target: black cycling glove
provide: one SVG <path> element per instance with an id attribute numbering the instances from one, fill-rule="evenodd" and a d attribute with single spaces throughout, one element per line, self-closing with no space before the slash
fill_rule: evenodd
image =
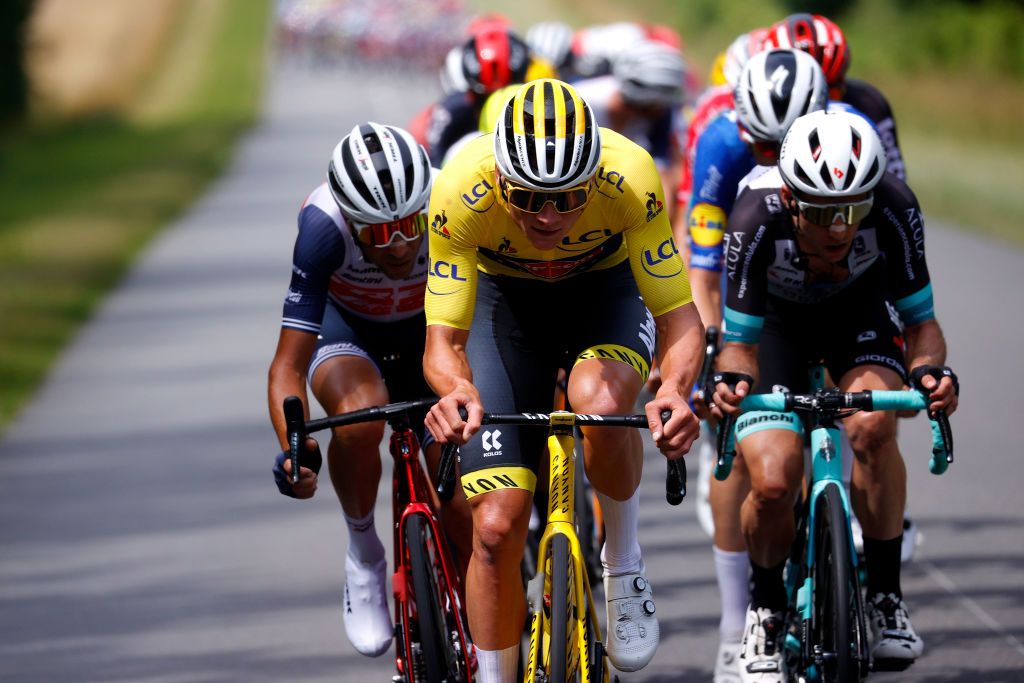
<path id="1" fill-rule="evenodd" d="M 281 451 L 276 456 L 272 470 L 275 482 L 280 493 L 287 496 L 295 498 L 290 476 L 284 469 L 284 463 L 290 456 L 289 452 Z M 312 451 L 304 449 L 300 451 L 299 460 L 300 467 L 306 467 L 318 474 L 322 466 L 323 460 L 319 445 Z"/>
<path id="2" fill-rule="evenodd" d="M 927 395 L 931 392 L 922 385 L 922 379 L 926 376 L 931 376 L 940 382 L 943 377 L 950 377 L 953 383 L 955 394 L 959 397 L 960 389 L 959 382 L 956 374 L 947 366 L 940 366 L 924 364 L 916 367 L 912 369 L 910 374 L 913 387 L 919 391 Z"/>

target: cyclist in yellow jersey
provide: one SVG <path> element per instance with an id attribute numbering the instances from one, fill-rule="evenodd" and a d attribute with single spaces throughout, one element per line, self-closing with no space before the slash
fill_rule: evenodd
<path id="1" fill-rule="evenodd" d="M 467 580 L 467 610 L 479 657 L 481 683 L 514 680 L 525 609 L 519 570 L 544 435 L 508 428 L 479 431 L 482 413 L 547 409 L 558 369 L 571 365 L 568 386 L 570 404 L 578 412 L 630 414 L 651 366 L 657 338 L 663 385 L 645 409 L 656 446 L 670 459 L 682 457 L 696 438 L 699 426 L 685 399 L 702 357 L 703 331 L 667 218 L 659 174 L 649 154 L 614 131 L 597 128 L 592 111 L 569 84 L 546 78 L 524 85 L 507 104 L 494 132 L 469 143 L 436 178 L 430 208 L 430 266 L 425 307 L 428 327 L 423 374 L 441 398 L 425 420 L 436 440 L 461 444 L 461 480 L 472 509 L 475 542 Z M 643 461 L 640 434 L 630 430 L 605 431 L 598 440 L 583 428 L 585 469 L 599 496 L 606 523 L 606 544 L 602 554 L 608 610 L 608 654 L 617 669 L 634 672 L 650 662 L 660 635 L 637 538 L 638 488 Z M 661 423 L 662 410 L 672 410 L 671 420 Z"/>

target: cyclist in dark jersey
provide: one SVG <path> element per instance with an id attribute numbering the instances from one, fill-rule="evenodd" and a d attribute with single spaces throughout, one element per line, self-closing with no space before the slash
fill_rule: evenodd
<path id="1" fill-rule="evenodd" d="M 307 384 L 328 415 L 397 401 L 419 399 L 433 394 L 423 379 L 421 364 L 425 338 L 424 295 L 428 270 L 427 241 L 423 236 L 433 173 L 425 152 L 406 130 L 368 122 L 355 128 L 335 147 L 326 180 L 309 195 L 300 209 L 290 285 L 284 301 L 280 338 L 269 374 L 268 398 L 271 416 L 283 452 L 275 459 L 274 474 L 280 493 L 298 498 L 312 498 L 317 488 L 317 473 L 303 466 L 298 483 L 291 485 L 282 402 L 291 394 L 305 399 Z M 348 527 L 349 543 L 346 559 L 344 627 L 355 649 L 366 656 L 379 656 L 389 648 L 393 632 L 386 596 L 387 580 L 385 550 L 376 532 L 373 512 L 381 473 L 380 444 L 384 434 L 383 421 L 341 428 L 332 433 L 327 459 L 332 481 Z M 445 510 L 446 528 L 458 527 L 456 512 L 469 513 L 461 494 Z M 437 461 L 439 446 L 429 443 L 421 421 L 415 422 L 429 460 Z M 469 535 L 451 534 L 465 564 L 469 556 Z M 306 446 L 317 449 L 312 438 Z"/>
<path id="2" fill-rule="evenodd" d="M 956 410 L 955 376 L 945 367 L 946 345 L 935 316 L 925 252 L 923 219 L 914 194 L 901 180 L 885 172 L 884 150 L 877 134 L 863 118 L 850 113 L 819 111 L 797 119 L 783 140 L 778 168 L 752 182 L 736 201 L 724 243 L 727 276 L 726 343 L 717 369 L 750 374 L 758 392 L 807 389 L 807 364 L 822 359 L 841 391 L 900 389 L 911 380 L 930 391 L 931 409 Z M 782 572 L 794 533 L 792 509 L 803 477 L 802 427 L 795 414 L 787 413 L 783 422 L 766 423 L 755 413 L 746 413 L 736 425 L 740 451 L 751 477 L 751 491 L 743 505 L 742 526 L 750 555 L 753 578 L 751 601 L 740 659 L 742 681 L 784 681 L 785 673 L 781 654 L 782 616 L 786 601 Z M 896 440 L 895 415 L 884 413 L 858 413 L 845 421 L 855 458 L 850 497 L 864 530 L 873 659 L 911 663 L 924 648 L 912 626 L 900 590 L 900 552 L 906 473 Z M 710 403 L 714 414 L 736 413 L 742 397 L 752 389 L 745 380 L 732 389 L 720 382 Z"/>
<path id="3" fill-rule="evenodd" d="M 804 50 L 816 58 L 821 64 L 830 88 L 830 99 L 846 102 L 865 115 L 875 124 L 885 149 L 888 171 L 906 181 L 905 169 L 892 110 L 887 100 L 879 90 L 865 81 L 845 78 L 850 64 L 850 53 L 845 36 L 840 27 L 824 16 L 800 13 L 788 16 L 771 26 L 764 39 L 763 48 L 794 48 Z"/>

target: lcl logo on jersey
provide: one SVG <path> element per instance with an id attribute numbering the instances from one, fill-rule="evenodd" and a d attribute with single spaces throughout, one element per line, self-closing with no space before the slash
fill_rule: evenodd
<path id="1" fill-rule="evenodd" d="M 682 261 L 678 256 L 678 250 L 672 238 L 661 242 L 655 249 L 645 248 L 642 259 L 641 264 L 646 273 L 654 277 L 661 278 L 667 278 L 674 277 L 682 272 Z M 659 273 L 651 269 L 657 269 L 660 264 L 674 260 L 674 268 L 669 268 L 670 272 Z"/>
<path id="2" fill-rule="evenodd" d="M 502 446 L 499 439 L 502 433 L 500 430 L 495 430 L 491 431 L 484 431 L 482 434 L 482 444 L 484 451 L 484 457 L 491 457 L 503 454 L 501 450 Z"/>
<path id="3" fill-rule="evenodd" d="M 467 279 L 458 275 L 458 265 L 438 260 L 433 262 L 430 271 L 428 275 L 442 279 L 448 279 L 465 282 Z"/>
<path id="4" fill-rule="evenodd" d="M 597 242 L 611 237 L 613 234 L 610 229 L 605 228 L 586 231 L 575 239 L 568 235 L 565 237 L 557 248 L 563 251 L 582 251 L 590 248 L 590 243 Z"/>
<path id="5" fill-rule="evenodd" d="M 622 185 L 625 179 L 623 175 L 616 171 L 605 171 L 605 167 L 601 166 L 596 174 L 599 181 L 611 185 L 621 193 L 624 193 Z"/>
<path id="6" fill-rule="evenodd" d="M 492 185 L 485 179 L 472 187 L 470 191 L 462 194 L 462 200 L 465 206 L 471 210 L 480 213 L 486 212 L 490 208 L 493 203 Z M 485 198 L 490 198 L 490 201 L 481 203 Z"/>

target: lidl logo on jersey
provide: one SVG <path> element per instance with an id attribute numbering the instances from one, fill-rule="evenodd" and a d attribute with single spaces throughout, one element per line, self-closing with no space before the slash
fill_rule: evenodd
<path id="1" fill-rule="evenodd" d="M 673 239 L 669 238 L 654 248 L 644 248 L 641 264 L 645 272 L 656 278 L 670 278 L 679 275 L 682 271 L 682 261 Z"/>
<path id="2" fill-rule="evenodd" d="M 440 213 L 435 215 L 431 223 L 431 231 L 436 234 L 446 239 L 450 239 L 450 234 L 446 226 L 447 222 L 447 218 L 443 209 Z"/>
<path id="3" fill-rule="evenodd" d="M 597 176 L 599 183 L 606 183 L 616 189 L 620 193 L 624 193 L 622 186 L 625 179 L 617 170 L 606 171 L 604 166 L 602 166 L 598 169 Z"/>
<path id="4" fill-rule="evenodd" d="M 662 202 L 656 198 L 656 194 L 652 192 L 647 192 L 648 200 L 646 204 L 647 214 L 646 220 L 649 222 L 662 212 L 664 208 Z"/>
<path id="5" fill-rule="evenodd" d="M 493 188 L 491 184 L 485 179 L 472 187 L 469 192 L 462 194 L 462 200 L 465 206 L 471 210 L 478 213 L 484 213 L 493 205 L 494 197 L 492 192 Z"/>

